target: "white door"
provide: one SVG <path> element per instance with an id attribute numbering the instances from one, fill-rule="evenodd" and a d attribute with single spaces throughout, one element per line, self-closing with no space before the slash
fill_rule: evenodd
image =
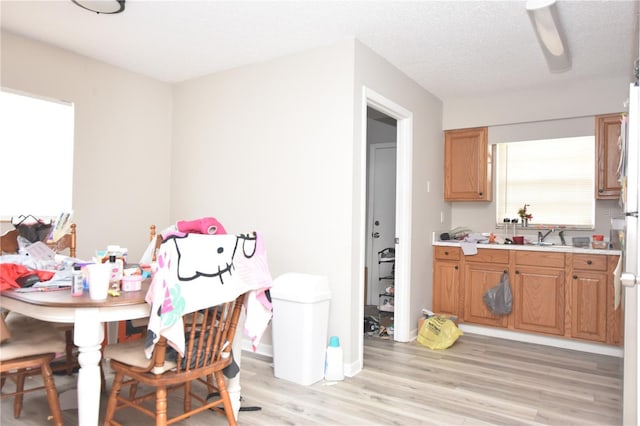
<path id="1" fill-rule="evenodd" d="M 369 255 L 368 270 L 368 286 L 367 291 L 368 299 L 366 303 L 374 305 L 378 305 L 378 295 L 384 292 L 385 286 L 389 284 L 387 280 L 379 281 L 379 271 L 388 276 L 389 271 L 380 271 L 378 267 L 378 252 L 388 247 L 395 248 L 396 179 L 396 143 L 380 143 L 370 145 L 369 174 L 368 226 L 367 246 L 371 248 Z M 388 268 L 389 264 L 382 266 Z"/>

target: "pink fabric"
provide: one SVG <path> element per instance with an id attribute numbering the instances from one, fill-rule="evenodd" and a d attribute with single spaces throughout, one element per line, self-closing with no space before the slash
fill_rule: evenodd
<path id="1" fill-rule="evenodd" d="M 227 233 L 225 229 L 221 223 L 216 219 L 212 217 L 204 217 L 204 218 L 188 221 L 177 221 L 177 227 L 178 231 L 186 233 L 190 233 L 207 234 L 211 235 L 215 234 L 218 235 Z"/>

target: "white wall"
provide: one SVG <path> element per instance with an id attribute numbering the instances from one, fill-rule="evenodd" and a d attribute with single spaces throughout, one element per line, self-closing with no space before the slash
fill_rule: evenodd
<path id="1" fill-rule="evenodd" d="M 216 216 L 231 233 L 255 229 L 264 232 L 272 276 L 294 271 L 328 276 L 332 292 L 329 333 L 341 337 L 346 364 L 357 362 L 359 337 L 362 333 L 362 319 L 358 315 L 362 301 L 358 289 L 364 274 L 354 266 L 362 262 L 357 253 L 363 253 L 364 240 L 359 233 L 366 215 L 360 209 L 360 179 L 367 164 L 360 164 L 362 99 L 364 84 L 415 113 L 414 181 L 413 208 L 414 225 L 411 316 L 417 319 L 420 309 L 431 304 L 431 232 L 439 221 L 441 208 L 447 209 L 442 200 L 441 102 L 359 42 L 345 41 L 334 45 L 206 76 L 176 85 L 174 92 L 174 136 L 171 220 L 208 215 Z M 426 180 L 431 180 L 433 191 L 426 194 Z M 271 337 L 265 336 L 264 343 L 269 343 Z"/>
<path id="2" fill-rule="evenodd" d="M 350 254 L 352 242 L 353 96 L 353 42 L 347 42 L 242 67 L 177 84 L 174 90 L 174 113 L 172 199 L 171 220 L 213 215 L 232 233 L 258 230 L 264 234 L 271 273 L 274 278 L 286 272 L 298 272 L 328 276 L 332 294 L 330 310 L 329 333 L 340 337 L 344 347 L 349 340 L 350 312 L 353 308 L 350 294 L 352 271 Z M 268 333 L 262 343 L 269 345 L 271 340 Z M 345 350 L 346 361 L 353 355 L 349 350 Z"/>
<path id="3" fill-rule="evenodd" d="M 74 220 L 78 227 L 78 256 L 89 260 L 96 250 L 103 249 L 109 244 L 118 244 L 129 249 L 130 260 L 138 261 L 148 241 L 148 230 L 151 223 L 166 223 L 169 216 L 170 147 L 171 143 L 171 86 L 76 54 L 3 31 L 1 37 L 0 70 L 2 87 L 51 98 L 73 102 L 75 106 L 75 133 L 73 191 Z M 42 191 L 55 190 L 55 165 L 52 165 Z"/>
<path id="4" fill-rule="evenodd" d="M 443 128 L 450 129 L 532 122 L 564 118 L 583 117 L 626 111 L 625 102 L 627 100 L 630 80 L 628 76 L 605 77 L 599 80 L 588 80 L 559 85 L 554 88 L 546 90 L 525 90 L 509 93 L 501 93 L 480 98 L 470 98 L 447 101 L 444 107 Z M 450 227 L 467 226 L 478 232 L 504 232 L 495 228 L 495 201 L 493 202 L 453 202 Z M 621 210 L 616 201 L 606 200 L 596 202 L 596 228 L 593 233 L 599 233 L 608 236 L 611 216 L 619 215 Z M 571 231 L 567 236 L 581 235 L 590 236 L 592 232 L 582 231 Z M 550 241 L 558 240 L 558 236 L 549 236 Z M 535 230 L 524 234 L 535 234 Z"/>

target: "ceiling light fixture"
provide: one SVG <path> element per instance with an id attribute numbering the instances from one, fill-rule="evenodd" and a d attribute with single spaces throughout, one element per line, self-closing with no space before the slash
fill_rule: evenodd
<path id="1" fill-rule="evenodd" d="M 124 11 L 125 7 L 125 0 L 70 0 L 75 4 L 80 7 L 86 10 L 99 14 L 116 14 Z"/>
<path id="2" fill-rule="evenodd" d="M 556 6 L 556 0 L 527 0 L 526 5 L 526 9 L 529 16 L 551 72 L 556 73 L 567 71 L 571 68 L 571 60 L 567 46 L 566 39 L 562 30 Z"/>

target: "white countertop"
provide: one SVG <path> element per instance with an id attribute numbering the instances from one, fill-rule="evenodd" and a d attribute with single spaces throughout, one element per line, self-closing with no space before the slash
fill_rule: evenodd
<path id="1" fill-rule="evenodd" d="M 589 254 L 614 255 L 622 255 L 622 250 L 606 249 L 593 249 L 589 247 L 583 248 L 561 245 L 548 245 L 540 246 L 536 244 L 526 244 L 522 245 L 510 244 L 489 244 L 477 243 L 477 248 L 487 249 L 510 250 L 544 251 Z M 460 247 L 460 241 L 454 240 L 447 241 L 434 241 L 433 246 L 443 246 Z"/>

